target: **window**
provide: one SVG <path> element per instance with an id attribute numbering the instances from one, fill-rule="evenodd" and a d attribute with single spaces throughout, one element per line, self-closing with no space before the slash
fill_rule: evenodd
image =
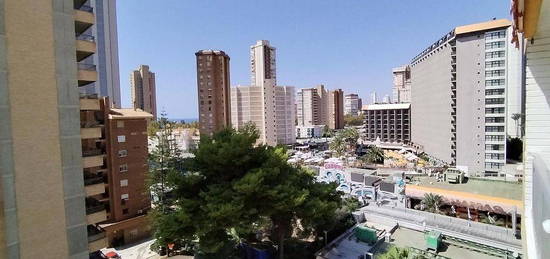
<path id="1" fill-rule="evenodd" d="M 486 108 L 485 111 L 486 114 L 500 114 L 504 113 L 505 109 L 504 107 L 498 107 L 494 108 Z"/>
<path id="2" fill-rule="evenodd" d="M 128 200 L 129 198 L 129 194 L 122 194 L 121 196 L 121 200 Z"/>
<path id="3" fill-rule="evenodd" d="M 486 123 L 504 123 L 504 117 L 486 117 L 485 120 Z"/>
<path id="4" fill-rule="evenodd" d="M 487 104 L 504 104 L 504 98 L 487 98 L 485 102 Z"/>
<path id="5" fill-rule="evenodd" d="M 487 32 L 485 35 L 485 39 L 489 40 L 494 39 L 498 39 L 507 37 L 506 36 L 506 31 L 495 31 L 491 32 Z"/>
<path id="6" fill-rule="evenodd" d="M 485 128 L 485 132 L 504 132 L 504 126 L 486 126 Z"/>
<path id="7" fill-rule="evenodd" d="M 504 141 L 504 136 L 502 135 L 486 135 L 485 138 L 486 141 Z"/>
<path id="8" fill-rule="evenodd" d="M 500 151 L 504 151 L 504 145 L 500 144 L 486 144 L 485 147 L 486 150 Z"/>
<path id="9" fill-rule="evenodd" d="M 125 141 L 125 136 L 123 135 L 119 135 L 121 136 L 117 136 L 117 139 L 119 143 L 124 143 Z"/>
<path id="10" fill-rule="evenodd" d="M 129 213 L 129 209 L 128 208 L 124 208 L 126 209 L 123 209 L 122 213 L 125 215 Z"/>
<path id="11" fill-rule="evenodd" d="M 505 41 L 496 41 L 494 42 L 489 42 L 485 44 L 485 48 L 488 49 L 499 48 L 503 48 L 505 45 Z"/>
<path id="12" fill-rule="evenodd" d="M 504 159 L 504 154 L 502 153 L 486 153 L 485 156 L 486 159 L 495 159 L 500 160 Z"/>
<path id="13" fill-rule="evenodd" d="M 492 169 L 501 169 L 504 165 L 503 163 L 487 162 L 485 162 L 485 168 Z"/>
<path id="14" fill-rule="evenodd" d="M 485 57 L 486 59 L 497 58 L 505 57 L 505 51 L 501 51 L 503 50 L 499 51 L 496 51 L 486 52 Z"/>
<path id="15" fill-rule="evenodd" d="M 485 83 L 486 86 L 500 86 L 504 85 L 505 81 L 505 79 L 494 79 L 490 80 L 486 80 Z"/>
<path id="16" fill-rule="evenodd" d="M 485 67 L 487 68 L 500 67 L 504 67 L 505 63 L 505 61 L 503 60 L 499 60 L 495 61 L 486 61 L 485 63 Z"/>
<path id="17" fill-rule="evenodd" d="M 120 180 L 120 186 L 123 187 L 128 186 L 128 179 L 122 179 L 124 180 Z"/>
<path id="18" fill-rule="evenodd" d="M 505 75 L 505 71 L 504 69 L 500 69 L 498 70 L 493 70 L 485 71 L 485 75 L 486 77 L 503 76 Z"/>
<path id="19" fill-rule="evenodd" d="M 485 90 L 485 95 L 503 95 L 505 90 L 503 89 L 489 89 Z"/>
<path id="20" fill-rule="evenodd" d="M 122 172 L 126 172 L 128 171 L 128 167 L 127 164 L 123 164 L 119 166 L 119 171 Z"/>
<path id="21" fill-rule="evenodd" d="M 127 150 L 119 150 L 118 153 L 118 157 L 126 157 L 127 155 Z"/>

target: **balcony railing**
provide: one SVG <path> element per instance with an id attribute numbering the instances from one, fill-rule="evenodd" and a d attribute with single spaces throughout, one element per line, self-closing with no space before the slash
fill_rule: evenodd
<path id="1" fill-rule="evenodd" d="M 86 213 L 87 215 L 99 212 L 105 210 L 105 205 L 101 204 L 99 205 L 98 205 L 90 207 L 86 207 Z"/>
<path id="2" fill-rule="evenodd" d="M 85 177 L 84 179 L 84 183 L 86 185 L 84 186 L 97 184 L 104 183 L 104 180 L 103 175 L 98 175 L 96 176 Z"/>
<path id="3" fill-rule="evenodd" d="M 78 68 L 79 70 L 96 71 L 96 65 L 92 64 L 86 64 L 78 63 Z"/>
<path id="4" fill-rule="evenodd" d="M 88 237 L 88 242 L 92 242 L 106 237 L 106 232 L 102 229 L 98 227 L 96 227 L 92 225 L 88 225 L 87 229 Z"/>
<path id="5" fill-rule="evenodd" d="M 95 37 L 93 35 L 85 34 L 79 34 L 81 35 L 76 35 L 76 39 L 79 40 L 87 41 L 91 42 L 95 42 Z"/>
<path id="6" fill-rule="evenodd" d="M 103 152 L 102 150 L 98 149 L 93 149 L 89 150 L 84 150 L 83 149 L 82 154 L 84 157 L 93 156 L 101 155 Z"/>

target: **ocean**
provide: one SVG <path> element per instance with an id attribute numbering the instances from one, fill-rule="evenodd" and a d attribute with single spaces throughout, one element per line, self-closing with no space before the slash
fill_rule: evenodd
<path id="1" fill-rule="evenodd" d="M 167 118 L 171 121 L 180 122 L 190 123 L 194 122 L 198 122 L 198 118 Z"/>

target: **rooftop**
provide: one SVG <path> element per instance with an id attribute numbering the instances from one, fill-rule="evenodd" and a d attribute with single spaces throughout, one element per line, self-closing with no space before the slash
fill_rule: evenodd
<path id="1" fill-rule="evenodd" d="M 506 27 L 510 26 L 512 24 L 510 20 L 504 19 L 501 19 L 497 20 L 493 20 L 474 24 L 459 26 L 455 28 L 455 35 L 463 34 L 472 32 L 488 30 Z"/>
<path id="2" fill-rule="evenodd" d="M 362 110 L 381 110 L 400 109 L 409 109 L 410 107 L 410 103 L 401 103 L 391 104 L 387 103 L 389 104 L 376 104 L 364 105 L 362 106 Z"/>
<path id="3" fill-rule="evenodd" d="M 111 111 L 109 115 L 109 119 L 138 119 L 149 118 L 153 118 L 153 115 L 144 111 L 140 109 L 136 109 L 127 108 L 123 109 L 111 109 Z"/>
<path id="4" fill-rule="evenodd" d="M 460 184 L 453 184 L 445 182 L 438 182 L 434 177 L 421 176 L 419 177 L 414 177 L 414 181 L 420 180 L 419 181 L 417 186 L 435 188 L 453 191 L 464 192 L 474 194 L 490 196 L 519 201 L 522 200 L 522 185 L 516 182 L 510 182 L 486 180 L 480 180 L 472 178 L 469 178 L 466 183 Z M 416 181 L 415 183 L 412 185 L 416 185 Z"/>

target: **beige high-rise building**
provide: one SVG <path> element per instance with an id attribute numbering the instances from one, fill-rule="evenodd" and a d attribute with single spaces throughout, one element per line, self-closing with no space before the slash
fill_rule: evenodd
<path id="1" fill-rule="evenodd" d="M 393 69 L 393 88 L 392 90 L 393 94 L 392 103 L 409 103 L 411 100 L 411 82 L 410 65 L 405 65 Z"/>
<path id="2" fill-rule="evenodd" d="M 236 86 L 231 89 L 231 122 L 234 128 L 239 128 L 250 122 L 256 125 L 260 134 L 259 142 L 270 145 L 285 144 L 290 144 L 295 142 L 295 122 L 294 87 L 290 86 L 276 86 L 275 59 L 275 48 L 269 45 L 269 41 L 261 40 L 251 47 L 250 55 L 251 59 L 251 86 Z"/>
<path id="3" fill-rule="evenodd" d="M 231 122 L 230 81 L 230 69 L 229 64 L 230 58 L 223 51 L 205 50 L 201 50 L 196 53 L 198 98 L 200 131 L 201 134 L 210 135 L 217 131 L 230 126 Z"/>
<path id="4" fill-rule="evenodd" d="M 105 211 L 98 209 L 89 211 L 85 199 L 94 192 L 100 195 L 102 184 L 86 184 L 84 168 L 103 165 L 105 156 L 99 139 L 104 139 L 101 122 L 103 117 L 99 100 L 95 96 L 78 97 L 83 88 L 97 81 L 98 75 L 96 64 L 83 61 L 92 55 L 97 55 L 95 37 L 87 37 L 96 22 L 95 8 L 85 5 L 87 1 L 49 0 L 0 0 L 0 71 L 1 76 L 0 91 L 0 180 L 0 258 L 88 258 L 90 253 L 106 246 L 105 232 L 96 224 L 104 219 Z M 94 149 L 88 149 L 84 142 L 98 144 Z"/>
<path id="5" fill-rule="evenodd" d="M 344 98 L 344 115 L 352 115 L 356 116 L 360 114 L 361 112 L 362 104 L 362 100 L 363 99 L 359 98 L 358 94 L 346 94 Z"/>
<path id="6" fill-rule="evenodd" d="M 141 109 L 153 115 L 153 119 L 156 120 L 157 118 L 156 94 L 155 77 L 155 73 L 151 72 L 148 65 L 140 65 L 138 69 L 131 72 L 130 77 L 131 93 L 133 108 L 137 109 Z"/>
<path id="7" fill-rule="evenodd" d="M 314 88 L 307 88 L 301 89 L 297 94 L 296 106 L 297 112 L 297 122 L 298 126 L 305 126 L 326 125 L 333 129 L 340 129 L 344 127 L 343 123 L 344 109 L 343 91 L 340 89 L 333 91 L 327 91 L 324 87 L 324 85 L 319 85 Z"/>

